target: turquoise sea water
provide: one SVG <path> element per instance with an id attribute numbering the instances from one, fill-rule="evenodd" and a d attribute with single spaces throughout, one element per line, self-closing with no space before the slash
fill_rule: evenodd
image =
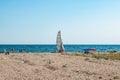
<path id="1" fill-rule="evenodd" d="M 56 45 L 0 45 L 0 52 L 3 52 L 4 48 L 5 49 L 10 52 L 12 52 L 12 48 L 14 48 L 15 52 L 18 53 L 19 51 L 20 48 L 21 50 L 22 48 L 23 52 L 28 52 L 26 53 L 31 52 L 35 53 L 38 52 L 56 52 Z M 111 50 L 115 50 L 120 51 L 120 45 L 64 45 L 65 49 L 65 52 L 81 52 L 85 49 L 91 48 L 95 48 L 97 51 L 104 52 Z"/>

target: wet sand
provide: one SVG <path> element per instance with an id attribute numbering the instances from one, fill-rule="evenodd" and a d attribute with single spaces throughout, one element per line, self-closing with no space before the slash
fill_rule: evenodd
<path id="1" fill-rule="evenodd" d="M 62 54 L 55 53 L 51 53 L 53 54 L 14 54 L 8 55 L 0 54 L 0 80 L 120 80 L 120 60 L 106 60 L 102 59 L 88 58 L 80 56 L 60 55 Z"/>

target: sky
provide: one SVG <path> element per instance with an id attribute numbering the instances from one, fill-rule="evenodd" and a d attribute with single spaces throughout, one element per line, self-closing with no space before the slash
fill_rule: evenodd
<path id="1" fill-rule="evenodd" d="M 64 44 L 120 44 L 120 0 L 0 0 L 0 44 L 55 44 L 56 42 L 56 36 L 58 31 L 61 30 L 62 39 Z"/>

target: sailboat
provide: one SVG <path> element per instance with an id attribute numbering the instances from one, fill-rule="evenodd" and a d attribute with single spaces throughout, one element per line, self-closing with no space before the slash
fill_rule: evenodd
<path id="1" fill-rule="evenodd" d="M 64 48 L 63 43 L 61 37 L 61 31 L 58 31 L 56 42 L 57 50 L 58 53 L 60 53 L 64 52 Z"/>

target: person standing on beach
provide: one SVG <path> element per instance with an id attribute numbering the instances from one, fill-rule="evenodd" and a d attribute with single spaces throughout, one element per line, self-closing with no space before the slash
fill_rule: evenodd
<path id="1" fill-rule="evenodd" d="M 9 51 L 8 53 L 6 50 L 5 48 L 4 51 L 5 55 L 9 55 Z"/>
<path id="2" fill-rule="evenodd" d="M 6 53 L 6 49 L 4 49 L 4 53 Z"/>
<path id="3" fill-rule="evenodd" d="M 12 53 L 14 53 L 14 48 L 12 48 Z"/>
<path id="4" fill-rule="evenodd" d="M 19 49 L 19 53 L 22 53 L 23 52 L 22 49 Z"/>

